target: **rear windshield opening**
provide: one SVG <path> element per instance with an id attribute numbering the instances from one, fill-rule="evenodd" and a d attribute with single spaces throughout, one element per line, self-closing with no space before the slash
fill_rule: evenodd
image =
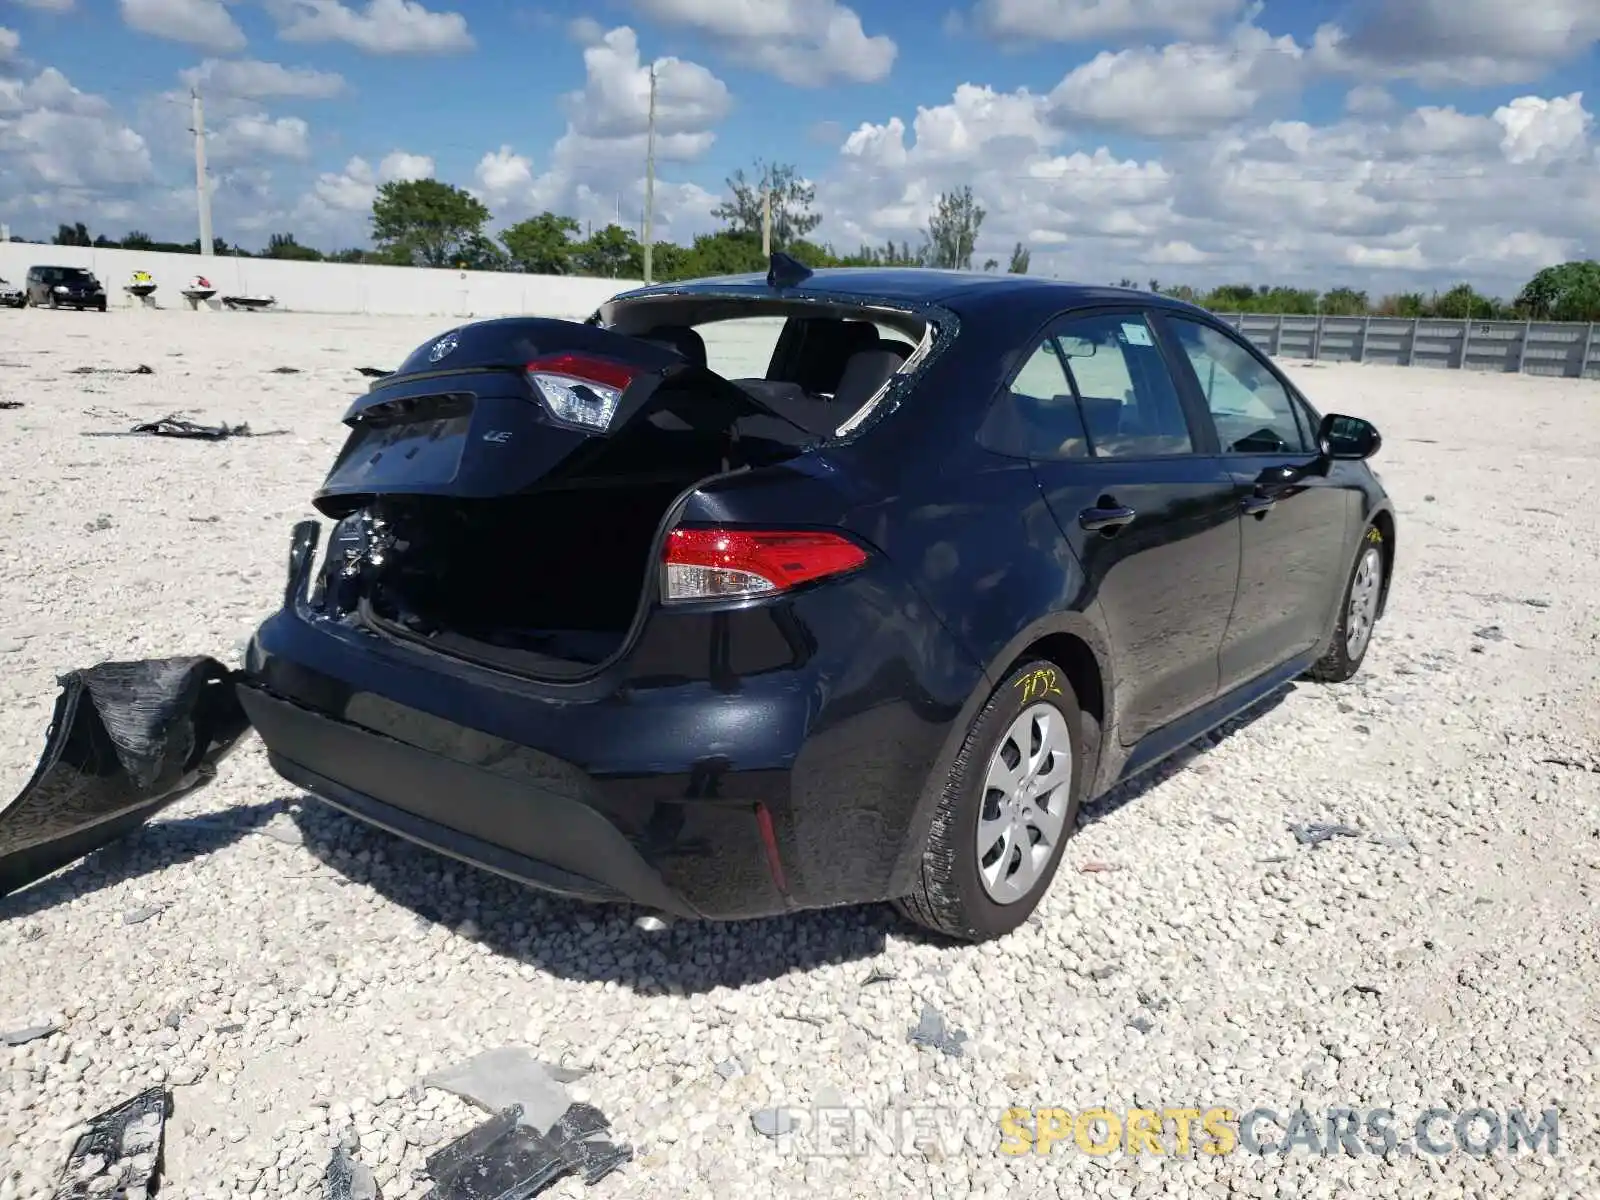
<path id="1" fill-rule="evenodd" d="M 668 297 L 616 302 L 605 315 L 608 328 L 673 347 L 766 403 L 781 406 L 818 434 L 831 434 L 859 419 L 882 396 L 893 376 L 914 371 L 928 354 L 934 330 L 930 322 L 915 314 L 856 305 L 721 297 Z"/>

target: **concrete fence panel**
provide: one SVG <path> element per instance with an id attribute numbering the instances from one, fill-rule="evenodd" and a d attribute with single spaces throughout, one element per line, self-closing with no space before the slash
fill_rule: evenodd
<path id="1" fill-rule="evenodd" d="M 1600 379 L 1600 335 L 1595 324 L 1519 321 L 1468 321 L 1444 319 L 1250 314 L 1217 314 L 1235 326 L 1261 350 L 1275 357 L 1378 363 L 1393 365 Z"/>

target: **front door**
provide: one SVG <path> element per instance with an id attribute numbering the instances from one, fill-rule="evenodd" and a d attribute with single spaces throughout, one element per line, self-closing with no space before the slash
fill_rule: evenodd
<path id="1" fill-rule="evenodd" d="M 1331 482 L 1304 408 L 1295 403 L 1288 386 L 1261 356 L 1230 330 L 1168 312 L 1161 318 L 1211 417 L 1242 518 L 1242 549 L 1238 594 L 1220 652 L 1221 689 L 1227 691 L 1312 650 L 1328 630 L 1344 582 L 1348 522 L 1359 515 L 1356 494 Z"/>
<path id="2" fill-rule="evenodd" d="M 1117 666 L 1114 697 L 1118 737 L 1127 745 L 1211 700 L 1219 690 L 1218 653 L 1237 587 L 1240 531 L 1234 483 L 1209 441 L 1202 417 L 1186 406 L 1149 322 L 1139 310 L 1103 310 L 1065 316 L 1052 326 L 1010 388 L 1031 429 L 1050 431 L 1033 440 L 1030 461 L 1052 514 L 1085 573 L 1090 597 L 1098 601 Z"/>

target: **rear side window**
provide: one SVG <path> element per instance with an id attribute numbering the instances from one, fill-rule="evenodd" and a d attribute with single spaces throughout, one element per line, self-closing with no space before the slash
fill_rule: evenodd
<path id="1" fill-rule="evenodd" d="M 1090 453 L 1099 458 L 1168 456 L 1193 453 L 1194 448 L 1183 405 L 1150 326 L 1139 314 L 1108 314 L 1064 320 L 1054 332 L 1065 370 L 1078 402 Z"/>
<path id="2" fill-rule="evenodd" d="M 1076 399 L 1072 391 L 1053 335 L 1034 343 L 1020 370 L 992 408 L 980 436 L 980 443 L 999 452 L 1039 460 L 1087 457 L 1089 447 Z"/>

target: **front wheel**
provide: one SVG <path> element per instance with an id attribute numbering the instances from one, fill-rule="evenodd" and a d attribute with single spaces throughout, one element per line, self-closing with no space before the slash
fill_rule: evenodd
<path id="1" fill-rule="evenodd" d="M 1381 603 L 1385 571 L 1383 533 L 1377 526 L 1370 526 L 1363 537 L 1361 547 L 1347 584 L 1332 642 L 1326 653 L 1307 671 L 1310 678 L 1322 682 L 1344 682 L 1357 675 L 1369 646 Z"/>
<path id="2" fill-rule="evenodd" d="M 1024 923 L 1047 892 L 1076 823 L 1081 789 L 1085 786 L 1080 711 L 1070 683 L 1057 665 L 1038 659 L 1014 671 L 993 694 L 972 724 L 946 783 L 931 828 L 916 889 L 895 905 L 911 921 L 946 936 L 980 942 L 1003 936 Z"/>

